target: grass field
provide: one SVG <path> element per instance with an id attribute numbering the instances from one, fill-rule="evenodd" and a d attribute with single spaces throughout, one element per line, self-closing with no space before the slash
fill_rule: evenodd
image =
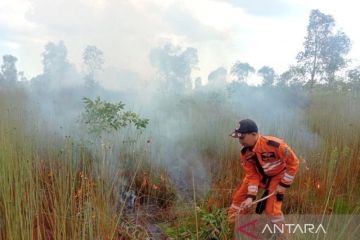
<path id="1" fill-rule="evenodd" d="M 239 118 L 248 116 L 251 111 L 245 103 L 235 107 L 225 94 L 192 94 L 163 100 L 150 118 L 150 126 L 141 135 L 132 128 L 125 129 L 105 140 L 98 141 L 62 134 L 40 116 L 39 109 L 29 101 L 29 96 L 22 90 L 1 90 L 0 98 L 0 239 L 150 239 L 154 232 L 164 239 L 166 235 L 175 239 L 230 239 L 231 233 L 226 222 L 226 207 L 230 206 L 232 194 L 241 182 L 243 174 L 239 160 L 239 143 L 227 136 Z M 253 116 L 264 128 L 264 134 L 276 135 L 285 139 L 301 159 L 301 167 L 294 183 L 287 193 L 283 208 L 285 214 L 360 214 L 360 96 L 352 92 L 336 92 L 320 90 L 306 94 L 305 104 L 289 105 L 287 110 L 282 110 L 286 105 L 266 111 L 267 105 L 257 108 Z M 125 198 L 131 189 L 136 194 L 135 207 Z M 172 121 L 161 122 L 170 114 Z M 172 142 L 172 133 L 177 140 Z M 260 96 L 257 101 L 263 101 Z"/>

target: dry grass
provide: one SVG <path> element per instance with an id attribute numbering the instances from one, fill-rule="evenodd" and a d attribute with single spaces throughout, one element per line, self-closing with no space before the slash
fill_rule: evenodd
<path id="1" fill-rule="evenodd" d="M 120 192 L 119 185 L 126 179 L 127 187 L 136 189 L 141 204 L 152 201 L 169 214 L 159 217 L 158 221 L 172 221 L 172 227 L 178 230 L 179 237 L 181 226 L 192 226 L 193 231 L 202 231 L 202 223 L 194 212 L 193 204 L 183 207 L 182 203 L 172 208 L 176 197 L 169 175 L 166 170 L 151 162 L 146 152 L 141 150 L 147 143 L 130 146 L 122 155 L 128 161 L 106 162 L 105 145 L 95 145 L 90 150 L 87 145 L 76 141 L 71 137 L 63 137 L 46 132 L 36 117 L 36 109 L 28 105 L 26 95 L 20 90 L 1 92 L 0 97 L 0 181 L 0 239 L 144 239 L 149 236 L 140 218 L 137 223 L 122 214 L 125 210 L 118 207 Z M 319 214 L 324 213 L 359 214 L 360 152 L 360 97 L 352 93 L 334 93 L 316 92 L 310 98 L 310 103 L 302 110 L 305 117 L 302 121 L 313 133 L 318 134 L 320 140 L 314 146 L 304 145 L 304 138 L 296 138 L 301 126 L 294 124 L 283 136 L 302 159 L 302 166 L 294 184 L 289 191 L 284 206 L 285 213 L 308 213 Z M 198 148 L 202 155 L 201 159 L 211 179 L 210 188 L 205 199 L 199 201 L 196 191 L 194 196 L 199 206 L 211 211 L 229 206 L 232 194 L 239 184 L 243 175 L 238 159 L 239 144 L 226 136 L 237 115 L 233 113 L 223 114 L 222 101 L 204 102 L 198 99 L 186 99 L 188 106 L 185 113 L 196 132 L 183 145 Z M 202 182 L 194 182 L 194 188 L 206 188 Z M 275 135 L 281 127 L 274 123 L 273 129 Z M 187 186 L 191 193 L 193 186 Z M 94 148 L 99 155 L 93 154 Z"/>

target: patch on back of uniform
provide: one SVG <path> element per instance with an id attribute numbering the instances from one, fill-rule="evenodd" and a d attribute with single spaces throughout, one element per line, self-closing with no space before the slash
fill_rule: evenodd
<path id="1" fill-rule="evenodd" d="M 278 148 L 280 145 L 280 143 L 272 140 L 268 140 L 267 143 L 267 144 L 271 146 L 276 147 Z"/>
<path id="2" fill-rule="evenodd" d="M 289 154 L 288 148 L 287 150 L 286 148 L 283 152 L 284 156 L 288 156 Z"/>

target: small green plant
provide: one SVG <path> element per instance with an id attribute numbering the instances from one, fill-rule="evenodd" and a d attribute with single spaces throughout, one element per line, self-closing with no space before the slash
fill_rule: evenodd
<path id="1" fill-rule="evenodd" d="M 139 117 L 137 113 L 130 111 L 124 111 L 125 104 L 121 102 L 116 103 L 112 103 L 102 100 L 98 96 L 94 101 L 89 98 L 85 97 L 83 99 L 85 110 L 82 114 L 81 118 L 81 122 L 85 123 L 89 129 L 89 132 L 99 135 L 103 132 L 109 133 L 115 130 L 116 131 L 131 124 L 133 124 L 137 129 L 141 129 L 146 128 L 149 122 L 149 119 L 143 119 Z"/>
<path id="2" fill-rule="evenodd" d="M 211 212 L 206 211 L 206 210 L 201 208 L 199 211 L 199 217 L 200 215 L 201 222 L 199 230 L 199 235 L 200 239 L 207 239 L 218 240 L 227 239 L 227 236 L 229 236 L 230 232 L 229 226 L 227 222 L 227 214 L 225 209 L 222 209 L 218 208 L 214 210 Z"/>
<path id="3" fill-rule="evenodd" d="M 227 213 L 225 209 L 218 208 L 210 212 L 203 208 L 199 207 L 196 209 L 199 219 L 198 226 L 198 230 L 195 229 L 195 223 L 196 219 L 192 217 L 193 213 L 190 211 L 186 216 L 190 217 L 184 217 L 177 222 L 170 225 L 164 224 L 161 226 L 164 232 L 170 237 L 177 239 L 183 239 L 194 240 L 198 239 L 209 240 L 222 240 L 231 239 L 231 231 L 227 221 Z"/>

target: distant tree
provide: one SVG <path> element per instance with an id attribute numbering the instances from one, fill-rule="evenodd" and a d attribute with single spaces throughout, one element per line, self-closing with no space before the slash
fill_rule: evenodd
<path id="1" fill-rule="evenodd" d="M 263 66 L 262 68 L 257 71 L 257 73 L 261 76 L 263 80 L 262 85 L 265 86 L 271 86 L 273 85 L 275 80 L 276 74 L 273 68 L 272 68 L 268 66 Z"/>
<path id="2" fill-rule="evenodd" d="M 335 82 L 335 73 L 345 67 L 347 63 L 345 56 L 350 51 L 351 47 L 351 42 L 344 32 L 338 32 L 329 38 L 327 44 L 326 48 L 324 50 L 324 56 L 325 69 L 324 69 L 326 76 L 327 81 L 330 86 L 333 86 Z"/>
<path id="3" fill-rule="evenodd" d="M 306 83 L 304 69 L 298 66 L 290 66 L 290 68 L 286 71 L 281 74 L 278 78 L 277 83 L 276 81 L 276 86 L 282 87 L 301 86 L 305 84 Z"/>
<path id="4" fill-rule="evenodd" d="M 348 71 L 347 73 L 348 81 L 349 79 L 348 84 L 351 90 L 360 90 L 360 66 L 357 67 Z"/>
<path id="5" fill-rule="evenodd" d="M 90 88 L 94 87 L 97 83 L 95 79 L 95 76 L 96 72 L 101 71 L 103 67 L 104 61 L 103 52 L 95 46 L 90 45 L 85 48 L 82 56 L 84 65 L 85 65 L 85 74 L 86 72 L 85 79 L 85 85 Z"/>
<path id="6" fill-rule="evenodd" d="M 224 67 L 220 67 L 213 71 L 208 75 L 208 84 L 211 86 L 218 87 L 222 87 L 226 85 L 226 81 L 227 71 Z"/>
<path id="7" fill-rule="evenodd" d="M 70 66 L 70 64 L 67 59 L 67 50 L 63 42 L 61 40 L 58 44 L 51 42 L 48 43 L 45 47 L 45 49 L 42 55 L 43 57 L 43 73 L 47 75 L 54 76 L 61 76 L 63 75 L 65 71 L 67 71 Z"/>
<path id="8" fill-rule="evenodd" d="M 1 66 L 0 80 L 0 84 L 3 86 L 11 86 L 15 84 L 18 80 L 18 74 L 17 70 L 16 65 L 17 58 L 11 55 L 4 55 L 3 58 L 3 62 Z"/>
<path id="9" fill-rule="evenodd" d="M 192 86 L 191 74 L 192 70 L 196 68 L 199 61 L 198 60 L 197 49 L 189 47 L 184 50 L 183 51 L 181 47 L 175 46 L 169 43 L 157 48 L 152 49 L 150 55 L 151 64 L 156 67 L 157 67 L 160 78 L 164 84 L 165 89 L 169 90 L 180 91 L 190 90 Z"/>
<path id="10" fill-rule="evenodd" d="M 350 41 L 346 34 L 342 32 L 333 33 L 333 28 L 335 25 L 335 19 L 330 15 L 324 14 L 318 10 L 312 10 L 309 19 L 309 23 L 307 29 L 307 35 L 304 42 L 304 50 L 298 53 L 297 58 L 298 63 L 308 76 L 310 89 L 311 89 L 318 80 L 325 80 L 330 85 L 335 81 L 335 73 L 340 69 L 346 65 L 345 55 L 350 51 Z"/>
<path id="11" fill-rule="evenodd" d="M 245 82 L 249 76 L 251 74 L 255 73 L 255 69 L 249 64 L 247 63 L 243 63 L 239 61 L 238 61 L 232 66 L 231 70 L 231 74 L 235 76 L 237 81 L 240 82 Z"/>
<path id="12" fill-rule="evenodd" d="M 49 93 L 49 90 L 58 90 L 62 87 L 75 86 L 73 85 L 80 82 L 80 77 L 76 70 L 75 66 L 70 63 L 67 58 L 67 49 L 63 42 L 61 41 L 57 43 L 50 42 L 46 44 L 44 48 L 44 52 L 42 53 L 43 73 L 42 73 L 31 79 L 31 83 L 34 88 L 44 93 Z"/>

